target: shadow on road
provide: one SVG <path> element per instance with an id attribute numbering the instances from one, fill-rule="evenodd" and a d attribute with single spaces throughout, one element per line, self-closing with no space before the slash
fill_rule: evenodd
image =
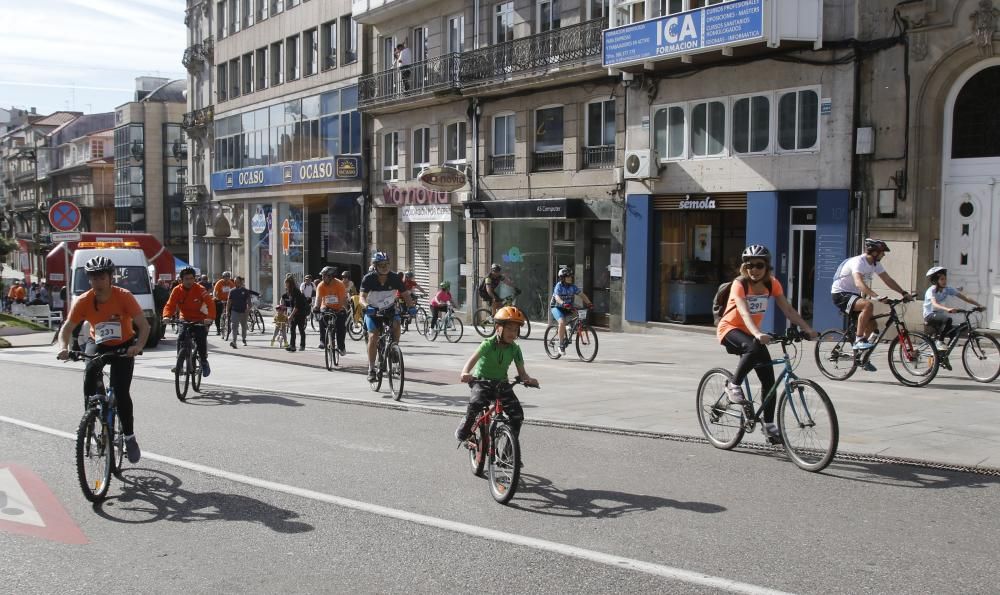
<path id="1" fill-rule="evenodd" d="M 182 482 L 178 477 L 163 471 L 144 468 L 130 468 L 121 479 L 123 485 L 121 494 L 94 506 L 95 513 L 108 520 L 129 524 L 140 524 L 164 521 L 185 523 L 211 521 L 242 521 L 250 523 L 261 523 L 275 532 L 292 534 L 314 531 L 313 525 L 292 520 L 299 517 L 299 513 L 273 506 L 262 501 L 246 496 L 216 492 L 195 493 L 181 488 Z"/>
<path id="2" fill-rule="evenodd" d="M 541 514 L 566 517 L 595 518 L 617 518 L 631 513 L 650 512 L 663 508 L 670 508 L 701 513 L 723 513 L 727 508 L 716 504 L 704 502 L 685 502 L 657 496 L 641 495 L 609 490 L 593 490 L 580 488 L 560 489 L 549 480 L 537 475 L 523 474 L 517 497 L 510 503 L 510 507 Z"/>
<path id="3" fill-rule="evenodd" d="M 1000 477 L 931 468 L 883 463 L 835 460 L 823 473 L 841 479 L 857 482 L 898 487 L 942 489 L 949 488 L 983 488 L 1000 483 Z"/>
<path id="4" fill-rule="evenodd" d="M 231 390 L 206 390 L 199 394 L 189 395 L 186 400 L 187 404 L 198 406 L 213 406 L 232 405 L 253 404 L 278 405 L 292 407 L 303 407 L 304 404 L 294 399 L 271 394 L 246 394 Z"/>

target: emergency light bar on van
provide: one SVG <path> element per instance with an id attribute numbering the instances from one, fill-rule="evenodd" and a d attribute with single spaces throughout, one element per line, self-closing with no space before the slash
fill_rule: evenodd
<path id="1" fill-rule="evenodd" d="M 126 248 L 137 248 L 141 245 L 137 242 L 123 242 L 119 241 L 115 242 L 107 242 L 104 241 L 100 242 L 80 242 L 76 245 L 78 249 L 93 248 L 105 249 Z"/>

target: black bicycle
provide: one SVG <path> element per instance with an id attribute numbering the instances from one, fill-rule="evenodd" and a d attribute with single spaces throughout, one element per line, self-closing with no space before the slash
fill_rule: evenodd
<path id="1" fill-rule="evenodd" d="M 325 335 L 323 339 L 326 370 L 332 371 L 334 367 L 339 366 L 340 357 L 340 353 L 336 343 L 336 321 L 337 317 L 346 315 L 343 311 L 338 312 L 328 310 L 324 310 L 319 313 L 325 321 L 326 329 Z"/>
<path id="2" fill-rule="evenodd" d="M 400 400 L 403 392 L 405 373 L 403 354 L 393 335 L 393 320 L 396 314 L 396 310 L 394 306 L 387 309 L 379 311 L 376 315 L 381 330 L 378 342 L 376 361 L 375 379 L 369 382 L 371 390 L 379 392 L 384 377 L 388 380 L 390 391 L 396 401 Z"/>
<path id="3" fill-rule="evenodd" d="M 491 337 L 496 331 L 493 314 L 489 308 L 482 308 L 473 313 L 473 327 L 479 335 L 485 338 Z M 506 297 L 501 300 L 501 307 L 515 306 L 517 297 L 522 293 L 520 289 L 516 289 L 513 294 Z M 525 339 L 529 337 L 531 332 L 531 322 L 526 318 L 524 324 L 520 327 L 518 335 L 520 339 Z"/>
<path id="4" fill-rule="evenodd" d="M 832 380 L 845 380 L 851 377 L 859 367 L 869 368 L 872 355 L 891 328 L 897 332 L 889 344 L 888 361 L 891 372 L 902 385 L 921 388 L 931 382 L 937 373 L 939 356 L 933 340 L 925 334 L 908 330 L 902 318 L 903 309 L 900 305 L 911 300 L 910 298 L 883 300 L 889 306 L 890 312 L 874 316 L 874 320 L 886 318 L 886 322 L 874 341 L 875 347 L 863 350 L 854 350 L 856 336 L 853 323 L 847 330 L 833 329 L 823 332 L 818 338 L 815 349 L 815 360 L 821 372 Z M 856 312 L 851 321 L 856 321 Z"/>
<path id="5" fill-rule="evenodd" d="M 204 323 L 178 320 L 177 324 L 179 329 L 176 364 L 174 368 L 175 390 L 177 398 L 182 402 L 186 400 L 189 384 L 195 392 L 200 392 L 202 376 L 202 370 L 196 343 L 191 328 Z"/>
<path id="6" fill-rule="evenodd" d="M 580 308 L 570 307 L 572 313 L 565 321 L 565 339 L 560 350 L 560 344 L 558 336 L 558 322 L 554 322 L 547 327 L 544 336 L 543 342 L 546 353 L 552 360 L 561 358 L 566 347 L 575 342 L 576 350 L 580 359 L 585 362 L 592 362 L 596 357 L 599 346 L 596 330 L 589 324 L 588 319 L 590 308 Z"/>
<path id="7" fill-rule="evenodd" d="M 124 455 L 124 436 L 113 389 L 105 381 L 102 373 L 96 394 L 87 396 L 85 412 L 79 424 L 76 439 L 76 464 L 79 483 L 85 497 L 89 502 L 101 502 L 107 497 L 112 473 L 119 477 Z M 78 351 L 69 351 L 69 359 L 75 361 L 84 360 L 102 360 L 106 364 L 111 358 L 126 357 L 126 348 L 98 355 L 91 355 Z"/>
<path id="8" fill-rule="evenodd" d="M 259 298 L 256 296 L 251 296 L 250 305 L 247 312 L 247 320 L 250 334 L 258 330 L 262 334 L 266 334 L 264 319 L 259 303 Z"/>
<path id="9" fill-rule="evenodd" d="M 952 370 L 950 357 L 964 335 L 966 339 L 961 352 L 962 365 L 969 377 L 978 382 L 985 383 L 993 382 L 1000 374 L 1000 342 L 993 336 L 977 331 L 980 325 L 978 314 L 986 310 L 979 307 L 969 310 L 957 310 L 966 320 L 951 330 L 943 350 L 939 350 L 938 364 L 948 370 Z"/>
<path id="10" fill-rule="evenodd" d="M 783 357 L 761 365 L 784 366 L 771 391 L 761 397 L 760 407 L 756 411 L 748 377 L 744 382 L 745 402 L 742 406 L 729 401 L 726 385 L 734 378 L 731 372 L 722 368 L 711 369 L 701 379 L 696 397 L 697 413 L 700 425 L 706 438 L 716 448 L 728 450 L 739 444 L 746 432 L 752 432 L 761 419 L 766 404 L 776 398 L 777 425 L 781 436 L 780 440 L 768 440 L 774 443 L 782 443 L 790 459 L 801 469 L 817 472 L 825 468 L 833 459 L 838 447 L 839 435 L 838 419 L 830 398 L 818 384 L 811 380 L 799 378 L 794 371 L 787 346 L 802 339 L 802 335 L 795 329 L 789 329 L 785 335 L 768 335 L 782 347 Z M 783 389 L 779 399 L 778 391 Z"/>

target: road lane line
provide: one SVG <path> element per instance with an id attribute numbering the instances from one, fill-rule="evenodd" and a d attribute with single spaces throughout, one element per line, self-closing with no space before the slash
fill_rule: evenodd
<path id="1" fill-rule="evenodd" d="M 707 574 L 619 556 L 536 538 L 514 534 L 350 499 L 256 478 L 166 456 L 143 452 L 143 458 L 259 488 L 331 504 L 341 507 L 494 541 L 502 542 L 656 576 L 684 583 L 750 595 L 786 595 L 784 592 Z M 0 421 L 32 430 L 75 441 L 75 434 L 0 415 Z"/>

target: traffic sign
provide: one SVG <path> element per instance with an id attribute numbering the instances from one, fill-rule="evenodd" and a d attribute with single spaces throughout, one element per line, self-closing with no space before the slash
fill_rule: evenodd
<path id="1" fill-rule="evenodd" d="M 50 207 L 48 218 L 52 227 L 58 231 L 66 232 L 71 231 L 77 228 L 81 221 L 81 214 L 79 208 L 74 203 L 66 201 L 58 201 Z"/>
<path id="2" fill-rule="evenodd" d="M 86 544 L 90 542 L 80 530 L 62 506 L 56 497 L 40 478 L 28 469 L 12 464 L 0 463 L 0 531 L 27 535 L 69 544 Z"/>
<path id="3" fill-rule="evenodd" d="M 82 238 L 82 234 L 79 232 L 54 232 L 50 234 L 50 240 L 52 243 L 65 242 L 79 242 Z"/>

